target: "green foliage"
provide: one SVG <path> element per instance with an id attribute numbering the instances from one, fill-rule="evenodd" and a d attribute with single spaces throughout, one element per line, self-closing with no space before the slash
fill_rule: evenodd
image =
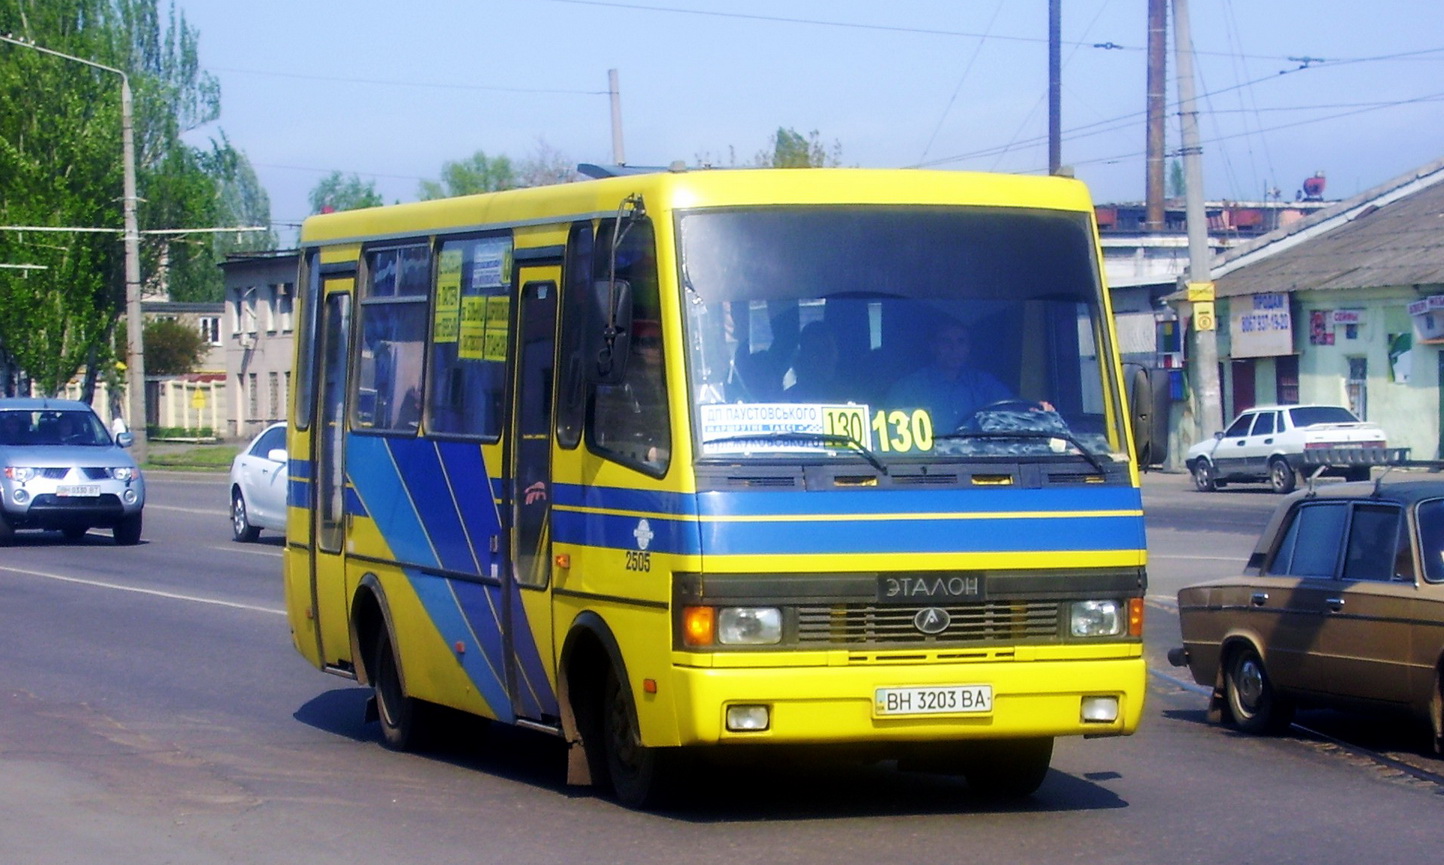
<path id="1" fill-rule="evenodd" d="M 1167 195 L 1173 198 L 1181 198 L 1185 196 L 1187 186 L 1185 173 L 1181 161 L 1176 159 L 1170 161 L 1168 170 Z"/>
<path id="2" fill-rule="evenodd" d="M 841 143 L 834 142 L 830 148 L 825 147 L 820 140 L 820 133 L 815 129 L 805 137 L 793 129 L 779 127 L 771 139 L 769 149 L 759 152 L 755 158 L 755 164 L 759 167 L 788 168 L 833 167 L 840 165 Z"/>
<path id="3" fill-rule="evenodd" d="M 147 375 L 181 375 L 193 372 L 208 350 L 208 346 L 196 328 L 189 327 L 175 320 L 164 319 L 148 322 L 144 329 L 144 358 Z"/>
<path id="4" fill-rule="evenodd" d="M 443 162 L 440 182 L 427 180 L 421 182 L 418 193 L 419 197 L 424 200 L 496 191 L 515 188 L 519 185 L 514 167 L 509 157 L 503 155 L 492 158 L 479 150 L 466 160 Z"/>
<path id="5" fill-rule="evenodd" d="M 319 181 L 309 194 L 309 200 L 313 213 L 350 210 L 383 205 L 383 201 L 376 189 L 374 181 L 362 181 L 358 174 L 352 173 L 348 177 L 338 170 Z"/>

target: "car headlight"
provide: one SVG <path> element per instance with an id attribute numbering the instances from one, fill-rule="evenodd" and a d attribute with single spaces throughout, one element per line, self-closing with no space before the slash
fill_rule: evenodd
<path id="1" fill-rule="evenodd" d="M 7 466 L 4 469 L 4 474 L 6 478 L 22 483 L 24 483 L 36 477 L 39 473 L 38 469 L 31 467 Z"/>
<path id="2" fill-rule="evenodd" d="M 134 479 L 136 475 L 136 470 L 132 467 L 113 467 L 109 469 L 110 477 L 116 480 L 123 481 L 130 481 Z"/>
<path id="3" fill-rule="evenodd" d="M 723 645 L 767 645 L 780 643 L 782 636 L 782 616 L 780 608 L 726 607 L 717 610 L 717 641 Z"/>
<path id="4" fill-rule="evenodd" d="M 1072 603 L 1070 607 L 1070 634 L 1075 637 L 1095 637 L 1116 636 L 1124 633 L 1128 621 L 1123 604 L 1115 600 L 1092 600 Z"/>

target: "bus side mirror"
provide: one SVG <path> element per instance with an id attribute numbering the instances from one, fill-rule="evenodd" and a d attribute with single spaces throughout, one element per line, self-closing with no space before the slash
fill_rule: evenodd
<path id="1" fill-rule="evenodd" d="M 630 346 L 632 322 L 632 298 L 630 284 L 624 280 L 598 280 L 592 284 L 585 338 L 586 379 L 593 385 L 617 385 L 623 381 Z"/>

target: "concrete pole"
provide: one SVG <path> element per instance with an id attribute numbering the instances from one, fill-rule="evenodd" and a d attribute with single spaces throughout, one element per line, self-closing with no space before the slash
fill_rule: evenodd
<path id="1" fill-rule="evenodd" d="M 1189 363 L 1195 409 L 1196 441 L 1206 437 L 1223 424 L 1221 392 L 1219 379 L 1213 285 L 1210 279 L 1210 249 L 1205 211 L 1201 154 L 1194 83 L 1193 62 L 1187 0 L 1172 0 L 1175 23 L 1175 52 L 1177 56 L 1183 162 L 1186 186 L 1186 211 L 1189 245 L 1188 291 L 1192 308 L 1194 349 Z"/>
<path id="2" fill-rule="evenodd" d="M 133 132 L 132 92 L 126 76 L 122 75 L 122 131 L 124 170 L 123 193 L 125 278 L 128 349 L 127 354 L 127 397 L 130 430 L 134 438 L 133 455 L 137 463 L 144 463 L 148 455 L 148 441 L 146 429 L 145 373 L 141 300 L 141 285 L 138 243 L 139 232 L 136 211 L 137 200 Z"/>
<path id="3" fill-rule="evenodd" d="M 1167 0 L 1148 0 L 1147 72 L 1146 85 L 1146 210 L 1144 230 L 1157 232 L 1165 228 L 1165 202 L 1166 193 L 1165 168 L 1166 43 Z"/>
<path id="4" fill-rule="evenodd" d="M 625 165 L 622 131 L 622 123 L 618 74 L 616 69 L 608 70 L 611 113 L 611 125 L 613 160 L 615 165 Z"/>
<path id="5" fill-rule="evenodd" d="M 1059 175 L 1061 165 L 1061 0 L 1049 0 L 1049 176 Z"/>

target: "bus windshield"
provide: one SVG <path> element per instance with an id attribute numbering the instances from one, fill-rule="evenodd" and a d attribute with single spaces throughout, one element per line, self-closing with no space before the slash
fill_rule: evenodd
<path id="1" fill-rule="evenodd" d="M 1127 460 L 1116 391 L 1110 384 L 1101 288 L 1088 214 L 1024 208 L 900 206 L 771 206 L 684 212 L 678 220 L 688 351 L 688 384 L 697 454 L 701 460 L 817 456 L 855 459 L 859 451 L 887 459 L 1071 459 L 1096 464 Z"/>

